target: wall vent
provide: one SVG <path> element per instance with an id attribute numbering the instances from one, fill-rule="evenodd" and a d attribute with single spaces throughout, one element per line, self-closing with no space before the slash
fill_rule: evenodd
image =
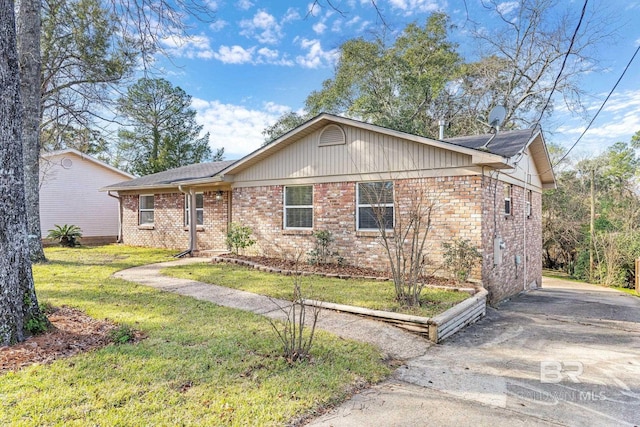
<path id="1" fill-rule="evenodd" d="M 61 166 L 66 169 L 70 169 L 72 167 L 73 163 L 73 161 L 69 158 L 63 158 L 61 161 Z"/>
<path id="2" fill-rule="evenodd" d="M 346 143 L 346 136 L 344 130 L 339 126 L 334 124 L 330 124 L 323 128 L 319 135 L 319 139 L 318 144 L 320 146 L 341 145 Z"/>

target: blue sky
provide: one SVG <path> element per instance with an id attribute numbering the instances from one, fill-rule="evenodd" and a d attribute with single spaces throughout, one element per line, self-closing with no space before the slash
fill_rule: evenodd
<path id="1" fill-rule="evenodd" d="M 163 46 L 172 56 L 172 60 L 158 59 L 164 77 L 193 97 L 193 106 L 198 112 L 198 120 L 210 134 L 210 143 L 213 148 L 225 147 L 227 159 L 239 158 L 259 147 L 263 141 L 262 130 L 274 122 L 284 111 L 300 111 L 309 92 L 321 88 L 322 81 L 333 76 L 338 47 L 348 39 L 362 36 L 366 37 L 383 26 L 370 0 L 332 0 L 332 4 L 340 8 L 341 14 L 328 7 L 326 0 L 312 8 L 314 1 L 208 0 L 216 12 L 215 22 L 206 23 L 193 21 L 192 39 L 175 38 L 163 40 Z M 594 114 L 614 84 L 640 42 L 640 1 L 607 0 L 589 1 L 589 8 L 614 19 L 610 28 L 616 37 L 594 53 L 599 60 L 598 71 L 582 76 L 581 85 L 590 94 L 583 99 L 590 115 Z M 577 158 L 597 154 L 613 142 L 626 141 L 640 128 L 640 55 L 634 62 L 598 120 L 572 153 Z M 482 8 L 480 0 L 376 0 L 389 31 L 400 32 L 410 22 L 424 23 L 429 14 L 438 11 L 446 12 L 458 27 L 451 35 L 460 45 L 460 53 L 469 59 L 474 54 L 467 17 L 484 24 L 490 30 L 495 19 Z M 588 122 L 585 118 L 573 117 L 563 108 L 558 105 L 551 120 L 543 124 L 548 140 L 568 147 L 576 140 Z M 583 0 L 560 1 L 563 5 L 575 9 L 577 19 Z M 511 8 L 516 2 L 496 0 L 504 8 Z M 578 20 L 569 24 L 573 30 Z"/>

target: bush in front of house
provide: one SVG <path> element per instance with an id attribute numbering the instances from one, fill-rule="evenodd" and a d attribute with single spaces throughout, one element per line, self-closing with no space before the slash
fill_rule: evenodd
<path id="1" fill-rule="evenodd" d="M 477 247 L 473 245 L 469 240 L 457 239 L 450 243 L 443 243 L 444 254 L 443 254 L 445 266 L 453 279 L 460 283 L 466 282 L 470 275 L 471 271 L 482 256 Z"/>
<path id="2" fill-rule="evenodd" d="M 79 245 L 79 240 L 82 235 L 82 231 L 80 227 L 73 225 L 65 224 L 61 226 L 56 224 L 53 229 L 48 230 L 47 238 L 58 241 L 61 246 L 68 247 L 74 247 Z"/>
<path id="3" fill-rule="evenodd" d="M 233 254 L 238 255 L 240 251 L 250 247 L 257 242 L 251 238 L 253 231 L 250 227 L 233 222 L 228 225 L 229 227 L 227 232 L 226 243 L 228 248 Z"/>

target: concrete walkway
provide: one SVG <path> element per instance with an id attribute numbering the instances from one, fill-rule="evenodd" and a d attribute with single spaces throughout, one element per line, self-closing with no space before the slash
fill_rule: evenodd
<path id="1" fill-rule="evenodd" d="M 273 300 L 267 297 L 247 292 L 185 279 L 175 278 L 161 275 L 160 270 L 167 267 L 196 263 L 209 262 L 209 258 L 186 258 L 175 261 L 141 266 L 120 271 L 114 274 L 115 277 L 163 290 L 211 302 L 223 306 L 230 307 L 252 312 L 272 318 L 284 319 L 285 315 L 278 307 L 287 307 L 291 302 L 280 300 Z M 370 343 L 378 347 L 387 358 L 404 361 L 423 355 L 432 344 L 426 339 L 388 324 L 349 314 L 326 310 L 322 310 L 317 323 L 317 328 L 328 331 L 340 337 Z"/>

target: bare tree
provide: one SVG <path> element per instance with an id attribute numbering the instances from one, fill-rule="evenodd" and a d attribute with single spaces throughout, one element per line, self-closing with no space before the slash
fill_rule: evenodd
<path id="1" fill-rule="evenodd" d="M 41 15 L 42 7 L 40 0 L 20 0 L 16 5 L 17 13 L 17 44 L 20 57 L 20 67 L 23 98 L 26 119 L 22 138 L 24 157 L 25 187 L 30 252 L 32 260 L 41 261 L 45 259 L 42 247 L 39 214 L 39 169 L 41 106 L 42 99 L 41 88 L 41 58 L 40 41 L 42 29 Z M 208 2 L 197 0 L 158 1 L 144 0 L 135 2 L 111 0 L 111 8 L 114 16 L 120 17 L 120 35 L 127 40 L 132 40 L 136 49 L 142 56 L 145 65 L 149 64 L 153 54 L 161 50 L 161 40 L 168 37 L 187 38 L 186 16 L 194 16 L 202 20 L 212 19 L 213 15 Z"/>
<path id="2" fill-rule="evenodd" d="M 425 182 L 421 181 L 417 188 L 406 188 L 396 180 L 396 186 L 401 186 L 395 192 L 391 181 L 359 183 L 359 203 L 370 206 L 360 209 L 359 217 L 368 216 L 368 219 L 359 219 L 363 221 L 371 221 L 375 226 L 380 234 L 380 240 L 388 259 L 395 290 L 396 300 L 403 305 L 412 306 L 419 306 L 421 293 L 424 286 L 423 279 L 428 262 L 426 251 L 433 213 L 436 207 L 435 200 Z M 400 211 L 396 213 L 396 205 Z"/>
<path id="3" fill-rule="evenodd" d="M 486 114 L 494 105 L 504 105 L 507 110 L 506 125 L 516 128 L 527 128 L 540 121 L 544 114 L 551 114 L 553 107 L 553 93 L 558 95 L 567 108 L 578 113 L 582 112 L 581 98 L 585 92 L 579 81 L 580 76 L 596 70 L 597 62 L 593 55 L 594 50 L 600 43 L 611 38 L 615 29 L 611 24 L 612 19 L 606 14 L 606 9 L 601 7 L 583 11 L 583 15 L 576 15 L 577 8 L 562 10 L 564 3 L 557 0 L 521 0 L 513 7 L 505 7 L 504 2 L 496 0 L 483 0 L 482 4 L 491 20 L 499 23 L 494 31 L 490 31 L 481 23 L 476 23 L 473 35 L 480 47 L 479 51 L 481 59 L 470 67 L 470 72 L 464 84 L 464 98 L 467 105 L 473 106 L 477 110 L 470 113 L 469 117 Z"/>
<path id="4" fill-rule="evenodd" d="M 321 310 L 319 306 L 307 306 L 302 294 L 301 283 L 301 276 L 298 266 L 302 253 L 295 256 L 295 266 L 293 274 L 293 297 L 290 304 L 284 306 L 273 299 L 269 298 L 278 308 L 280 312 L 284 315 L 284 321 L 281 323 L 269 318 L 270 323 L 283 347 L 283 355 L 289 363 L 306 360 L 310 357 L 310 352 L 313 345 L 313 341 L 315 334 L 316 326 Z M 307 320 L 307 310 L 309 310 L 311 315 L 311 320 Z"/>
<path id="5" fill-rule="evenodd" d="M 20 98 L 19 65 L 16 49 L 16 32 L 13 1 L 8 0 L 0 0 L 0 49 L 3 53 L 0 57 L 0 165 L 0 198 L 2 202 L 0 206 L 0 290 L 0 346 L 23 341 L 28 334 L 28 324 L 31 319 L 41 319 L 35 292 L 27 242 L 26 212 L 23 161 L 21 140 L 23 111 Z"/>

